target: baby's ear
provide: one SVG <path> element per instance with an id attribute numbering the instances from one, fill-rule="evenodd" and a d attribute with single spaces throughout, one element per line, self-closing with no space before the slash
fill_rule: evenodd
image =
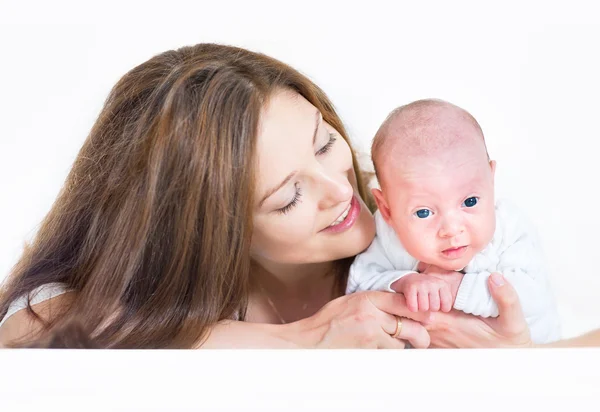
<path id="1" fill-rule="evenodd" d="M 375 201 L 380 212 L 385 221 L 389 225 L 391 225 L 390 209 L 386 201 L 382 191 L 379 189 L 375 188 L 371 190 L 375 200 Z"/>
<path id="2" fill-rule="evenodd" d="M 493 179 L 495 176 L 496 165 L 496 161 L 494 160 L 490 160 L 490 162 L 489 162 L 492 174 Z"/>

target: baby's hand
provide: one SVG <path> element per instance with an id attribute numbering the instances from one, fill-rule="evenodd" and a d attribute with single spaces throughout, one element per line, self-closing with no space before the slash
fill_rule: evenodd
<path id="1" fill-rule="evenodd" d="M 432 265 L 426 265 L 421 262 L 418 268 L 419 273 L 426 274 L 436 277 L 445 281 L 449 285 L 452 298 L 451 301 L 451 306 L 453 307 L 459 288 L 464 276 L 464 273 L 456 271 L 445 270 L 445 269 Z"/>
<path id="2" fill-rule="evenodd" d="M 441 274 L 416 273 L 406 275 L 391 285 L 392 289 L 399 293 L 403 293 L 406 299 L 407 306 L 412 312 L 423 311 L 439 311 L 448 312 L 452 309 L 458 288 L 463 275 L 458 272 L 453 273 Z"/>

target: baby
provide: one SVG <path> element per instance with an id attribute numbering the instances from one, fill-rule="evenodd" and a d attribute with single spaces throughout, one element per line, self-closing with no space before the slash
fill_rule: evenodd
<path id="1" fill-rule="evenodd" d="M 463 109 L 441 100 L 420 100 L 398 108 L 391 113 L 377 132 L 372 145 L 372 156 L 380 188 L 372 191 L 379 209 L 375 215 L 377 235 L 368 249 L 356 258 L 350 270 L 347 293 L 365 290 L 387 290 L 404 294 L 410 311 L 449 311 L 453 308 L 468 313 L 485 317 L 498 317 L 498 309 L 487 288 L 488 275 L 493 272 L 500 272 L 517 290 L 534 341 L 539 344 L 560 339 L 560 328 L 555 303 L 547 279 L 540 244 L 534 229 L 523 213 L 507 201 L 495 201 L 494 192 L 495 161 L 489 159 L 482 131 L 477 121 Z"/>

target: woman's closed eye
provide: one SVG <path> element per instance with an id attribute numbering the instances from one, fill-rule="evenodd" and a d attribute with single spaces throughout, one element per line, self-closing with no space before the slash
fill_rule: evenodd
<path id="1" fill-rule="evenodd" d="M 293 198 L 292 201 L 282 208 L 276 210 L 276 212 L 283 214 L 287 214 L 290 210 L 298 204 L 302 195 L 302 193 L 299 185 L 296 182 L 295 187 L 295 193 Z"/>
<path id="2" fill-rule="evenodd" d="M 302 194 L 300 186 L 296 182 L 295 187 L 296 190 L 293 198 L 287 205 L 282 208 L 276 210 L 276 212 L 283 214 L 287 214 L 291 209 L 297 205 L 300 201 Z M 329 139 L 327 143 L 320 149 L 315 153 L 315 156 L 320 156 L 324 155 L 330 151 L 337 139 L 335 133 L 329 133 Z"/>
<path id="3" fill-rule="evenodd" d="M 335 133 L 329 133 L 329 139 L 327 143 L 320 149 L 315 153 L 317 156 L 326 154 L 332 147 L 336 140 Z"/>

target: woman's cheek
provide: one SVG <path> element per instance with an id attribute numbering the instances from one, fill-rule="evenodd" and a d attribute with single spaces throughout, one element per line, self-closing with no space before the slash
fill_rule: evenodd
<path id="1" fill-rule="evenodd" d="M 315 203 L 307 199 L 307 201 L 302 204 L 298 211 L 298 216 L 294 223 L 294 228 L 298 238 L 305 239 L 309 239 L 314 236 L 319 229 L 317 227 L 317 209 Z"/>
<path id="2" fill-rule="evenodd" d="M 347 143 L 340 136 L 340 138 L 343 142 L 343 144 L 339 151 L 340 152 L 339 157 L 339 162 L 341 165 L 341 169 L 344 170 L 348 170 L 353 168 L 351 152 L 349 147 Z"/>
<path id="3" fill-rule="evenodd" d="M 287 246 L 291 245 L 298 246 L 304 243 L 314 235 L 315 219 L 315 213 L 309 205 L 310 201 L 304 200 L 294 209 L 284 216 L 280 216 L 276 226 L 272 227 L 272 237 L 271 241 L 283 246 Z"/>

